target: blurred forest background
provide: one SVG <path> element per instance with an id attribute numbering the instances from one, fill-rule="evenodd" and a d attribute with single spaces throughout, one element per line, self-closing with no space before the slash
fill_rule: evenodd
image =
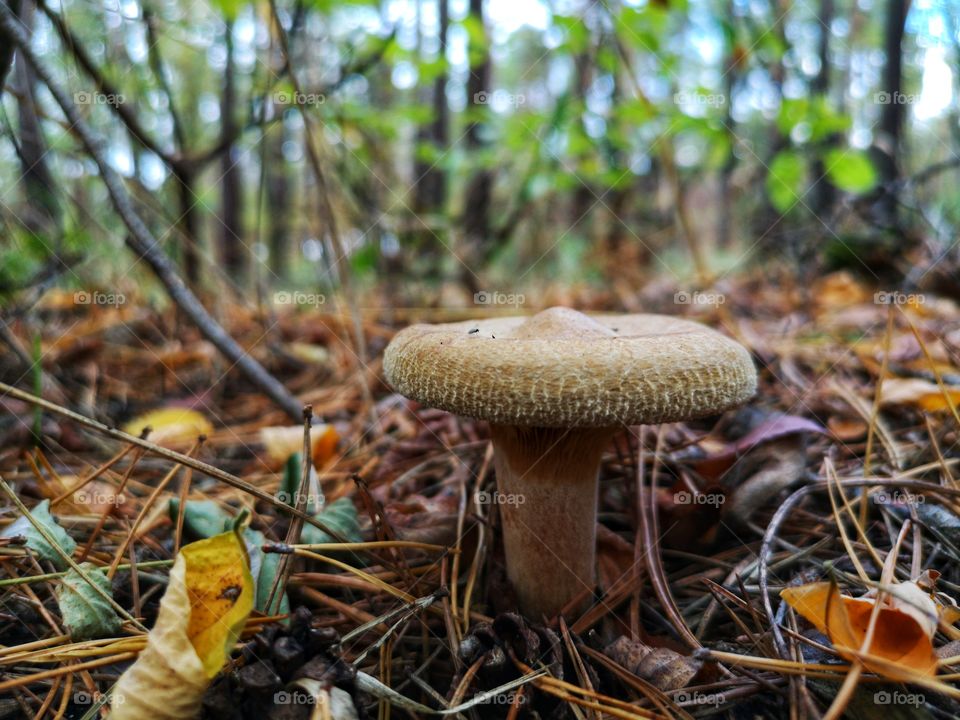
<path id="1" fill-rule="evenodd" d="M 495 304 L 553 281 L 609 288 L 622 295 L 661 276 L 680 289 L 703 288 L 725 275 L 753 268 L 810 278 L 826 268 L 845 267 L 882 287 L 925 287 L 956 297 L 958 197 L 960 6 L 955 0 L 652 0 L 646 2 L 501 0 L 280 1 L 5 0 L 3 33 L 20 32 L 76 117 L 69 116 L 46 80 L 5 41 L 0 42 L 0 66 L 5 84 L 0 120 L 1 228 L 0 292 L 7 308 L 25 305 L 51 286 L 149 297 L 155 286 L 127 222 L 118 222 L 98 162 L 122 177 L 130 206 L 190 288 L 208 299 L 226 289 L 243 302 L 312 302 L 345 282 L 387 290 L 390 304 Z"/>

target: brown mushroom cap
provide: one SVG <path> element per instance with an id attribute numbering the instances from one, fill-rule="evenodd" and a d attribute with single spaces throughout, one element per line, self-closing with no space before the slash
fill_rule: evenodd
<path id="1" fill-rule="evenodd" d="M 610 427 L 622 424 L 650 424 L 702 417 L 734 407 L 749 399 L 756 391 L 756 373 L 748 351 L 736 342 L 698 323 L 661 315 L 586 315 L 570 309 L 555 307 L 529 317 L 511 317 L 433 325 L 413 325 L 397 334 L 386 350 L 383 361 L 385 376 L 397 391 L 424 404 L 496 424 L 544 427 Z"/>

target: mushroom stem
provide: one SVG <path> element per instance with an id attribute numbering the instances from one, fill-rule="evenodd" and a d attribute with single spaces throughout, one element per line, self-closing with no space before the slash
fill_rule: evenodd
<path id="1" fill-rule="evenodd" d="M 615 432 L 615 428 L 534 428 L 492 425 L 491 432 L 499 493 L 493 500 L 498 504 L 503 528 L 508 576 L 517 594 L 521 611 L 535 618 L 555 616 L 577 596 L 589 597 L 595 586 L 596 566 L 595 560 L 598 470 L 603 451 Z"/>

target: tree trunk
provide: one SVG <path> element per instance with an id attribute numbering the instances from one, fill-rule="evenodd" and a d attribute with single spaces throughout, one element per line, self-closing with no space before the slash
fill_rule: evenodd
<path id="1" fill-rule="evenodd" d="M 729 153 L 720 171 L 717 243 L 720 248 L 729 249 L 733 241 L 734 193 L 732 179 L 737 163 L 735 152 L 737 138 L 734 130 L 736 122 L 732 113 L 733 99 L 740 63 L 740 50 L 735 36 L 731 37 L 724 68 L 724 128 L 730 143 Z M 735 5 L 734 0 L 729 0 L 727 7 L 728 17 L 734 17 Z"/>
<path id="2" fill-rule="evenodd" d="M 433 158 L 418 159 L 415 165 L 414 212 L 421 216 L 432 216 L 443 212 L 446 202 L 446 173 Z M 447 151 L 449 142 L 449 113 L 446 95 L 447 73 L 445 68 L 434 81 L 431 100 L 432 112 L 432 121 L 418 129 L 417 146 L 430 146 L 432 154 L 438 157 Z M 435 271 L 443 245 L 437 238 L 438 229 L 424 227 L 424 223 L 429 225 L 432 218 L 426 218 L 415 224 L 414 242 L 419 254 L 426 257 L 430 271 Z M 448 0 L 438 0 L 438 18 L 439 60 L 445 61 L 449 20 Z"/>
<path id="3" fill-rule="evenodd" d="M 819 44 L 818 53 L 821 67 L 811 83 L 811 96 L 828 102 L 830 73 L 830 28 L 834 15 L 834 0 L 820 0 L 819 11 L 820 24 L 819 29 Z M 811 205 L 814 213 L 821 217 L 830 211 L 835 195 L 833 186 L 825 175 L 826 169 L 822 160 L 818 157 L 813 164 L 813 179 L 815 183 L 812 189 Z M 824 144 L 826 148 L 835 144 L 837 138 L 832 136 L 825 139 Z"/>
<path id="4" fill-rule="evenodd" d="M 463 228 L 466 245 L 463 255 L 464 261 L 469 267 L 461 268 L 461 279 L 470 291 L 474 293 L 481 289 L 478 284 L 476 272 L 473 268 L 478 266 L 487 256 L 490 239 L 490 224 L 489 211 L 491 203 L 492 178 L 488 168 L 478 168 L 469 181 L 466 193 Z M 483 147 L 483 119 L 475 117 L 484 112 L 491 93 L 491 64 L 487 39 L 484 31 L 483 47 L 469 50 L 472 58 L 467 86 L 467 103 L 469 111 L 474 115 L 466 130 L 466 146 L 474 154 Z M 470 0 L 469 12 L 479 25 L 484 27 L 483 14 L 483 0 Z"/>
<path id="5" fill-rule="evenodd" d="M 247 272 L 248 258 L 243 238 L 242 197 L 242 166 L 239 159 L 239 148 L 231 142 L 225 149 L 221 158 L 221 231 L 220 254 L 224 270 L 239 287 L 243 287 Z M 225 69 L 223 91 L 221 101 L 221 137 L 224 142 L 237 137 L 235 69 L 232 34 L 233 22 L 227 21 L 225 31 L 225 40 L 227 52 L 227 64 Z"/>
<path id="6" fill-rule="evenodd" d="M 886 59 L 882 77 L 882 91 L 878 98 L 882 104 L 877 140 L 879 152 L 876 156 L 885 190 L 881 199 L 881 209 L 882 221 L 889 226 L 897 226 L 897 195 L 894 185 L 898 178 L 898 160 L 900 153 L 901 132 L 904 109 L 902 91 L 902 44 L 907 8 L 907 0 L 889 0 L 884 35 L 884 44 Z"/>
<path id="7" fill-rule="evenodd" d="M 201 277 L 200 268 L 199 229 L 198 216 L 196 210 L 195 178 L 192 171 L 182 166 L 174 168 L 173 178 L 176 185 L 179 205 L 179 218 L 177 222 L 177 228 L 180 245 L 180 258 L 184 275 L 188 285 L 192 290 L 196 291 Z"/>
<path id="8" fill-rule="evenodd" d="M 269 220 L 269 235 L 268 239 L 269 259 L 271 271 L 280 282 L 287 277 L 290 236 L 290 192 L 288 170 L 282 149 L 287 137 L 286 128 L 282 120 L 272 133 L 268 132 L 268 140 L 266 152 L 266 178 L 267 212 Z"/>
<path id="9" fill-rule="evenodd" d="M 4 43 L 0 45 L 0 99 L 2 99 L 3 88 L 5 87 L 6 77 L 12 65 L 14 57 L 14 47 L 12 43 Z M 6 0 L 10 9 L 16 16 L 20 14 L 21 0 Z"/>
<path id="10" fill-rule="evenodd" d="M 33 233 L 59 242 L 61 223 L 61 209 L 55 196 L 55 184 L 46 161 L 47 148 L 36 109 L 35 94 L 37 83 L 35 73 L 27 62 L 17 59 L 15 69 L 16 81 L 20 97 L 18 104 L 18 117 L 20 146 L 19 151 L 27 203 L 29 211 L 24 218 L 26 226 Z M 27 32 L 33 33 L 35 7 L 29 0 L 21 4 L 18 16 Z"/>
<path id="11" fill-rule="evenodd" d="M 570 210 L 569 223 L 570 232 L 582 237 L 585 242 L 591 241 L 588 217 L 596 201 L 592 191 L 581 176 L 578 181 Z M 586 135 L 586 128 L 583 122 L 586 109 L 586 97 L 593 79 L 593 60 L 589 52 L 585 51 L 574 56 L 574 82 L 573 95 L 576 101 L 577 112 L 582 132 Z M 585 16 L 589 11 L 589 4 L 583 11 Z"/>

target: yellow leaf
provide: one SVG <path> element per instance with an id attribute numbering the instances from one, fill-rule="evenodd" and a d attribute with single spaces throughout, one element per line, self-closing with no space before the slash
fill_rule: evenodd
<path id="1" fill-rule="evenodd" d="M 214 677 L 226 661 L 227 657 L 242 629 L 253 603 L 253 581 L 248 567 L 245 546 L 235 533 L 230 532 L 190 544 L 182 550 L 187 559 L 186 582 L 191 607 L 187 634 L 203 663 L 208 677 Z"/>
<path id="2" fill-rule="evenodd" d="M 167 589 L 161 601 L 157 620 L 138 659 L 119 679 L 112 695 L 111 720 L 136 720 L 147 717 L 159 720 L 176 720 L 195 717 L 199 711 L 204 691 L 226 661 L 253 606 L 254 586 L 243 541 L 232 531 L 182 547 L 171 572 Z"/>
<path id="3" fill-rule="evenodd" d="M 932 637 L 936 627 L 936 604 L 914 583 L 903 583 L 894 588 L 895 595 L 885 592 L 870 645 L 866 651 L 869 657 L 860 657 L 865 669 L 893 679 L 906 680 L 918 674 L 932 677 L 936 674 L 937 658 L 932 645 Z M 786 602 L 827 636 L 841 657 L 853 661 L 863 646 L 872 612 L 877 601 L 876 597 L 854 598 L 842 595 L 834 582 L 820 582 L 784 589 L 780 595 Z M 932 610 L 933 624 L 929 623 L 927 610 Z"/>
<path id="4" fill-rule="evenodd" d="M 292 454 L 302 451 L 303 445 L 303 426 L 276 426 L 260 428 L 260 438 L 270 459 L 279 465 L 285 462 Z M 319 468 L 327 462 L 333 455 L 340 437 L 332 424 L 318 424 L 311 427 L 312 457 L 314 466 Z"/>
<path id="5" fill-rule="evenodd" d="M 149 426 L 153 429 L 148 438 L 152 442 L 165 447 L 180 447 L 192 443 L 201 435 L 210 435 L 213 431 L 213 426 L 205 416 L 191 408 L 167 407 L 151 411 L 127 423 L 122 429 L 129 434 L 139 436 L 145 427 Z"/>

